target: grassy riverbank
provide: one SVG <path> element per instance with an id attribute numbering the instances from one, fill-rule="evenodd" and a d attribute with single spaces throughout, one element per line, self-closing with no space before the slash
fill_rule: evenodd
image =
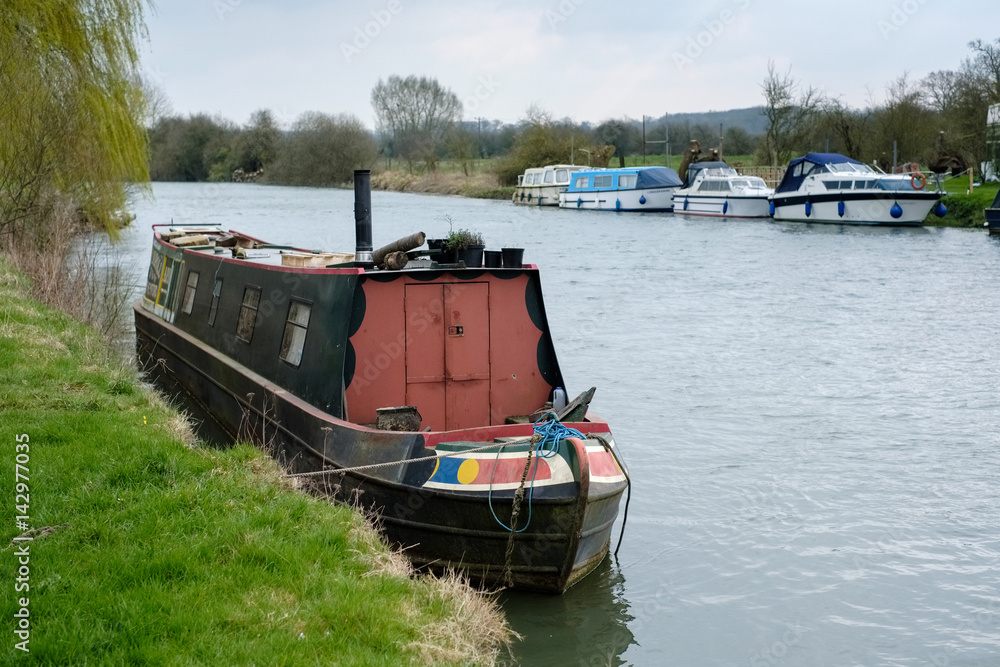
<path id="1" fill-rule="evenodd" d="M 474 164 L 467 165 L 468 173 L 455 163 L 444 163 L 438 170 L 431 172 L 417 170 L 413 172 L 403 169 L 384 169 L 376 171 L 372 177 L 372 187 L 379 190 L 456 195 L 473 198 L 490 199 L 510 199 L 515 188 L 500 186 L 496 175 Z"/>
<path id="2" fill-rule="evenodd" d="M 0 608 L 6 621 L 0 662 L 49 664 L 364 665 L 492 663 L 508 639 L 508 629 L 496 605 L 452 579 L 412 578 L 406 561 L 388 551 L 358 514 L 295 490 L 268 456 L 246 445 L 223 451 L 197 446 L 184 419 L 139 381 L 134 371 L 111 353 L 95 333 L 68 316 L 29 299 L 29 281 L 0 260 L 0 434 L 2 465 L 0 496 L 6 504 L 0 537 Z M 15 446 L 21 433 L 30 439 L 23 450 L 29 497 L 15 504 Z M 21 639 L 11 631 L 21 598 L 27 598 L 30 626 L 29 655 L 14 647 Z M 28 590 L 15 592 L 15 574 L 20 566 L 14 551 L 29 544 Z M 46 530 L 31 542 L 12 542 L 21 533 L 14 516 L 27 513 L 29 527 Z"/>

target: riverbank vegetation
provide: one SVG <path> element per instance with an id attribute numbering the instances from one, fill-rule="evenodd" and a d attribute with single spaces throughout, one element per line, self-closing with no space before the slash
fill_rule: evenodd
<path id="1" fill-rule="evenodd" d="M 12 467 L 15 436 L 27 434 L 24 462 L 31 502 L 24 512 L 31 527 L 29 589 L 17 595 L 12 584 L 0 589 L 0 608 L 11 619 L 21 596 L 30 599 L 30 657 L 40 664 L 491 664 L 510 635 L 497 605 L 454 578 L 414 577 L 405 559 L 389 551 L 360 514 L 297 490 L 267 454 L 245 445 L 222 451 L 197 445 L 187 421 L 139 380 L 136 372 L 84 325 L 29 298 L 29 280 L 0 261 L 0 436 L 9 446 Z M 0 533 L 1 550 L 20 534 L 11 515 Z M 0 491 L 14 503 L 13 470 L 0 484 Z M 9 663 L 20 654 L 9 641 L 0 651 Z"/>
<path id="2" fill-rule="evenodd" d="M 534 104 L 515 125 L 481 118 L 462 122 L 462 104 L 455 95 L 432 78 L 391 76 L 375 85 L 371 99 L 378 127 L 364 140 L 356 133 L 335 156 L 347 172 L 361 166 L 391 173 L 372 182 L 376 187 L 457 194 L 475 192 L 482 196 L 507 196 L 524 168 L 554 163 L 588 164 L 595 167 L 662 163 L 663 149 L 677 161 L 693 140 L 705 148 L 718 146 L 724 159 L 739 155 L 744 165 L 783 168 L 790 158 L 808 152 L 838 152 L 889 171 L 896 165 L 917 162 L 925 171 L 934 168 L 958 174 L 970 168 L 981 181 L 983 164 L 999 163 L 997 138 L 988 136 L 986 117 L 990 104 L 1000 103 L 1000 40 L 969 42 L 969 57 L 954 70 L 938 70 L 917 81 L 904 74 L 887 84 L 881 100 L 874 93 L 865 108 L 852 108 L 770 64 L 761 85 L 763 105 L 750 109 L 670 116 L 608 119 L 597 124 L 557 118 Z M 271 113 L 259 110 L 244 127 L 206 115 L 162 117 L 150 128 L 154 180 L 243 180 L 248 172 L 258 181 L 285 184 L 328 184 L 340 174 L 312 177 L 325 171 L 308 151 L 308 142 L 293 140 L 301 134 L 302 118 L 278 129 L 271 116 L 267 142 L 248 141 L 248 137 L 262 137 L 260 117 Z M 361 127 L 358 119 L 340 116 L 339 123 Z M 254 145 L 269 145 L 271 150 L 256 153 L 245 148 Z M 306 165 L 296 170 L 270 168 L 282 164 Z M 497 180 L 484 186 L 483 167 Z M 331 125 L 324 130 L 330 138 L 336 133 Z M 463 178 L 476 184 L 459 185 Z M 649 156 L 659 152 L 659 162 Z"/>

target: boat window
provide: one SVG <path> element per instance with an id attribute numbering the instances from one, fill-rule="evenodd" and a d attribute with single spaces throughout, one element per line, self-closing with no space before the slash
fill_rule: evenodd
<path id="1" fill-rule="evenodd" d="M 719 190 L 722 191 L 730 191 L 731 189 L 730 183 L 727 181 L 720 181 L 719 184 Z"/>
<path id="2" fill-rule="evenodd" d="M 717 191 L 717 181 L 706 180 L 701 183 L 699 187 L 699 191 L 705 192 L 712 191 Z"/>
<path id="3" fill-rule="evenodd" d="M 588 176 L 581 176 L 576 178 L 574 187 L 578 189 L 583 189 L 588 187 Z"/>
<path id="4" fill-rule="evenodd" d="M 305 340 L 311 313 L 311 305 L 294 299 L 290 303 L 279 355 L 282 360 L 296 367 L 300 365 Z"/>
<path id="5" fill-rule="evenodd" d="M 824 180 L 826 181 L 822 181 L 827 190 L 833 190 L 840 189 L 840 182 L 838 181 Z"/>
<path id="6" fill-rule="evenodd" d="M 546 171 L 544 174 L 544 184 L 552 184 L 554 181 L 555 174 L 551 171 Z"/>
<path id="7" fill-rule="evenodd" d="M 237 338 L 250 344 L 254 330 L 261 292 L 260 288 L 247 286 L 244 291 L 243 299 L 240 311 L 236 334 Z"/>
<path id="8" fill-rule="evenodd" d="M 565 169 L 561 169 L 556 171 L 556 183 L 560 184 L 564 184 L 569 182 L 569 171 Z"/>
<path id="9" fill-rule="evenodd" d="M 182 313 L 190 315 L 192 311 L 199 278 L 199 273 L 194 271 L 189 271 L 182 306 Z"/>
<path id="10" fill-rule="evenodd" d="M 164 256 L 154 249 L 152 254 L 148 272 L 145 296 L 149 301 L 154 302 L 157 296 L 163 268 Z"/>
<path id="11" fill-rule="evenodd" d="M 523 184 L 524 179 L 524 175 L 518 175 L 517 180 L 517 185 L 520 186 Z"/>
<path id="12" fill-rule="evenodd" d="M 793 177 L 798 177 L 802 175 L 803 167 L 803 163 L 797 163 L 793 169 L 792 173 Z"/>
<path id="13" fill-rule="evenodd" d="M 223 282 L 223 278 L 216 278 L 215 284 L 213 290 L 212 296 L 213 296 L 208 319 L 209 326 L 214 326 L 216 318 Z"/>
<path id="14" fill-rule="evenodd" d="M 601 175 L 594 175 L 594 188 L 608 188 L 612 187 L 613 177 L 611 174 L 605 174 Z"/>
<path id="15" fill-rule="evenodd" d="M 634 188 L 636 184 L 637 178 L 637 174 L 621 174 L 618 179 L 620 188 Z"/>
<path id="16" fill-rule="evenodd" d="M 749 180 L 738 179 L 731 182 L 733 189 L 740 188 L 748 188 L 752 186 Z"/>
<path id="17" fill-rule="evenodd" d="M 914 188 L 910 178 L 885 178 L 877 180 L 877 186 L 883 190 L 897 191 L 904 190 L 913 190 Z"/>
<path id="18" fill-rule="evenodd" d="M 167 256 L 164 260 L 164 266 L 162 274 L 162 279 L 159 286 L 159 293 L 155 305 L 160 306 L 168 307 L 168 291 L 171 284 L 172 277 L 175 261 Z"/>

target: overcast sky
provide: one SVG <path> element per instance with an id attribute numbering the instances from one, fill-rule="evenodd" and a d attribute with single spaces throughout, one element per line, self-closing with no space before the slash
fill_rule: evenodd
<path id="1" fill-rule="evenodd" d="M 149 37 L 142 60 L 146 74 L 163 87 L 176 114 L 207 112 L 244 124 L 255 109 L 270 108 L 285 125 L 305 111 L 353 114 L 371 128 L 375 123 L 369 95 L 375 83 L 392 75 L 431 75 L 463 99 L 467 121 L 480 117 L 516 123 L 531 103 L 577 122 L 748 107 L 762 104 L 760 88 L 769 60 L 800 81 L 856 107 L 883 99 L 886 85 L 905 72 L 916 80 L 935 70 L 960 68 L 971 39 L 996 40 L 1000 35 L 1000 1 L 970 0 L 955 4 L 936 0 L 839 0 L 827 3 L 753 0 L 730 0 L 678 2 L 582 0 L 366 0 L 161 0 L 148 17 Z"/>

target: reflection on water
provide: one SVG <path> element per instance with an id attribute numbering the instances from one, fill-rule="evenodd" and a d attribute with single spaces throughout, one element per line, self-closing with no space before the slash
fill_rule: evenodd
<path id="1" fill-rule="evenodd" d="M 592 573 L 561 596 L 555 596 L 505 591 L 500 599 L 514 630 L 523 636 L 523 640 L 515 645 L 513 650 L 515 663 L 526 667 L 532 665 L 589 666 L 624 664 L 620 657 L 636 640 L 628 625 L 636 620 L 625 594 L 625 578 L 619 567 L 609 557 Z"/>

